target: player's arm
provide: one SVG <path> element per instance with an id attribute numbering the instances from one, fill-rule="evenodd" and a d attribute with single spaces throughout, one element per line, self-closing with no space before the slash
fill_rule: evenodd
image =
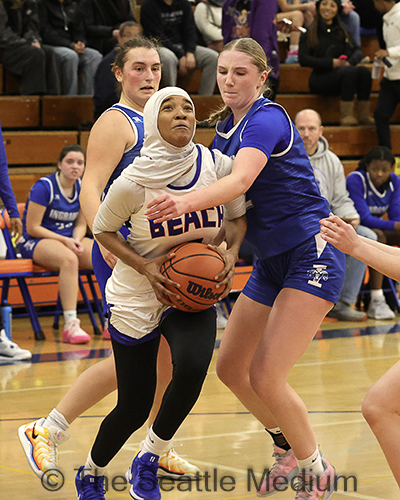
<path id="1" fill-rule="evenodd" d="M 162 222 L 179 216 L 185 213 L 209 208 L 216 205 L 226 204 L 242 195 L 248 190 L 267 163 L 268 159 L 265 153 L 260 150 L 253 147 L 245 147 L 240 149 L 235 158 L 231 174 L 227 175 L 208 187 L 180 196 L 176 196 L 168 194 L 161 195 L 154 199 L 148 206 L 146 213 L 147 218 L 156 222 Z"/>
<path id="2" fill-rule="evenodd" d="M 326 241 L 332 244 L 341 251 L 354 257 L 384 274 L 398 281 L 400 280 L 400 249 L 390 246 L 359 236 L 351 225 L 344 222 L 338 217 L 331 214 L 329 218 L 320 220 L 321 228 L 321 237 Z"/>

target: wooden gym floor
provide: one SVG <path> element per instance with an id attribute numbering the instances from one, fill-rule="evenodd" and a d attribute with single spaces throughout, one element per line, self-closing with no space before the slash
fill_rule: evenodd
<path id="1" fill-rule="evenodd" d="M 317 438 L 326 457 L 333 463 L 340 475 L 348 478 L 347 486 L 343 478 L 338 485 L 338 490 L 331 498 L 338 500 L 394 500 L 400 497 L 399 491 L 375 438 L 361 415 L 360 406 L 367 389 L 391 366 L 398 360 L 400 352 L 400 316 L 393 321 L 368 321 L 360 324 L 326 321 L 305 354 L 291 372 L 289 381 L 306 403 Z M 79 373 L 109 353 L 110 341 L 95 339 L 87 346 L 73 346 L 60 343 L 58 332 L 52 330 L 52 317 L 41 317 L 47 341 L 35 343 L 28 319 L 14 319 L 13 338 L 22 347 L 30 349 L 34 354 L 32 363 L 0 364 L 0 499 L 5 500 L 62 500 L 76 498 L 74 485 L 75 469 L 83 464 L 102 419 L 113 406 L 116 395 L 111 395 L 80 417 L 70 428 L 71 439 L 59 448 L 60 467 L 66 481 L 58 491 L 47 491 L 30 469 L 17 437 L 17 427 L 46 415 L 55 406 Z M 218 380 L 215 371 L 217 347 L 201 397 L 177 434 L 174 448 L 208 473 L 208 478 L 189 484 L 180 482 L 164 484 L 163 500 L 234 500 L 255 499 L 255 482 L 259 482 L 263 471 L 272 465 L 272 442 L 262 427 Z M 142 428 L 133 435 L 108 468 L 108 499 L 130 498 L 123 476 L 145 432 Z M 294 499 L 294 492 L 290 490 L 274 495 L 279 500 Z M 82 324 L 90 331 L 88 316 L 82 315 Z"/>

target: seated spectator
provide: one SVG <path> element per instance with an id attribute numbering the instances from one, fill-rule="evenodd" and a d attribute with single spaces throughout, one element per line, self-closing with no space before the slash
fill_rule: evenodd
<path id="1" fill-rule="evenodd" d="M 382 16 L 376 9 L 374 0 L 352 0 L 355 6 L 355 11 L 359 14 L 360 20 L 360 31 L 361 35 L 365 35 L 369 36 L 378 35 L 379 38 L 381 34 Z"/>
<path id="2" fill-rule="evenodd" d="M 361 224 L 372 229 L 377 234 L 378 242 L 400 246 L 400 181 L 393 171 L 395 163 L 395 158 L 389 149 L 383 146 L 379 146 L 370 150 L 360 162 L 356 171 L 349 174 L 347 178 L 347 189 L 360 216 Z M 393 319 L 395 315 L 386 302 L 382 289 L 383 275 L 370 267 L 370 278 L 371 300 L 367 312 L 369 317 L 376 319 Z M 381 217 L 387 216 L 387 220 Z"/>
<path id="3" fill-rule="evenodd" d="M 357 45 L 361 46 L 360 27 L 360 17 L 357 11 L 356 11 L 354 3 L 350 0 L 341 0 L 342 8 L 340 18 L 348 32 L 356 43 Z M 304 11 L 304 26 L 308 28 L 314 19 L 315 11 L 309 8 Z M 314 8 L 315 6 L 316 0 L 308 1 L 310 0 L 286 0 L 288 4 L 291 4 L 295 8 L 301 8 L 303 4 L 309 6 L 310 3 L 314 3 Z"/>
<path id="4" fill-rule="evenodd" d="M 204 41 L 208 48 L 212 49 L 220 53 L 224 44 L 222 32 L 222 10 L 223 0 L 203 0 L 195 7 L 194 16 L 196 26 L 202 36 Z"/>
<path id="5" fill-rule="evenodd" d="M 272 100 L 275 99 L 279 86 L 279 76 L 280 62 L 275 19 L 278 9 L 278 5 L 277 0 L 225 0 L 223 5 L 222 24 L 222 30 L 225 44 L 234 39 L 250 37 L 257 41 L 263 49 L 267 57 L 268 65 L 272 68 L 268 76 L 268 85 L 270 88 L 270 93 L 267 97 Z"/>
<path id="6" fill-rule="evenodd" d="M 216 82 L 216 74 L 218 53 L 211 49 L 196 44 L 196 29 L 192 7 L 188 0 L 144 0 L 141 6 L 141 20 L 144 36 L 157 39 L 161 45 L 159 51 L 162 64 L 162 81 L 165 86 L 176 86 L 178 71 L 181 76 L 185 76 L 192 70 L 199 68 L 202 72 L 199 94 L 210 95 L 214 93 Z"/>
<path id="7" fill-rule="evenodd" d="M 88 95 L 93 95 L 94 89 L 94 77 L 97 67 L 101 60 L 101 54 L 96 50 L 86 46 L 82 17 L 79 11 L 78 1 L 73 0 L 40 0 L 39 8 L 40 32 L 44 43 L 50 45 L 56 56 L 60 68 L 61 92 L 65 95 L 78 95 L 78 70 L 80 70 L 80 85 L 79 94 Z"/>
<path id="8" fill-rule="evenodd" d="M 386 48 L 382 48 L 375 53 L 375 59 L 382 61 L 387 61 L 390 65 L 385 64 L 385 70 L 383 78 L 380 83 L 380 88 L 378 102 L 374 112 L 377 135 L 378 135 L 379 145 L 386 146 L 391 150 L 391 141 L 389 121 L 400 101 L 400 4 L 394 0 L 375 0 L 376 9 L 383 15 L 383 36 Z"/>
<path id="9" fill-rule="evenodd" d="M 315 94 L 326 95 L 340 95 L 341 99 L 340 106 L 341 116 L 340 125 L 374 124 L 373 118 L 369 115 L 370 102 L 369 102 L 372 85 L 371 71 L 366 67 L 358 64 L 363 58 L 361 49 L 352 39 L 344 28 L 340 19 L 342 8 L 340 0 L 318 0 L 316 4 L 317 11 L 314 20 L 306 33 L 302 34 L 300 38 L 299 59 L 301 66 L 313 68 L 309 81 L 310 91 Z M 354 115 L 354 103 L 355 95 L 357 95 L 357 119 Z"/>
<path id="10" fill-rule="evenodd" d="M 0 198 L 8 212 L 10 219 L 10 233 L 17 242 L 22 234 L 22 225 L 16 200 L 12 188 L 9 176 L 8 165 L 2 132 L 0 125 Z M 16 343 L 11 341 L 7 336 L 4 327 L 2 316 L 0 314 L 0 359 L 18 361 L 31 359 L 32 355 L 30 351 L 20 348 Z"/>
<path id="11" fill-rule="evenodd" d="M 377 236 L 373 230 L 360 224 L 360 217 L 346 188 L 346 179 L 341 161 L 329 148 L 329 143 L 323 135 L 323 128 L 320 115 L 312 109 L 304 109 L 297 114 L 294 121 L 297 129 L 302 139 L 322 195 L 328 200 L 332 213 L 339 216 L 344 221 L 351 224 L 361 236 L 376 240 Z M 345 278 L 338 302 L 328 314 L 328 316 L 344 321 L 364 321 L 368 315 L 364 312 L 356 311 L 352 306 L 356 301 L 364 279 L 366 265 L 353 257 L 346 255 L 346 273 Z"/>
<path id="12" fill-rule="evenodd" d="M 94 81 L 94 91 L 93 100 L 95 105 L 94 116 L 95 121 L 103 112 L 114 104 L 118 102 L 119 98 L 117 94 L 117 82 L 112 68 L 116 55 L 116 51 L 114 47 L 106 56 L 104 56 L 97 69 Z M 141 27 L 134 21 L 126 21 L 120 25 L 117 36 L 118 42 L 121 45 L 127 41 L 136 37 L 141 33 Z"/>
<path id="13" fill-rule="evenodd" d="M 121 23 L 128 21 L 136 21 L 135 17 L 131 9 L 131 5 L 129 0 L 80 0 L 80 7 L 84 23 L 87 46 L 96 49 L 104 55 L 108 54 L 118 42 L 119 27 Z"/>
<path id="14" fill-rule="evenodd" d="M 21 77 L 20 92 L 23 95 L 31 95 L 46 94 L 48 91 L 46 79 L 46 53 L 32 37 L 25 39 L 22 34 L 22 27 L 20 33 L 14 31 L 15 27 L 9 20 L 4 2 L 0 2 L 0 63 L 9 71 Z"/>
<path id="15" fill-rule="evenodd" d="M 279 22 L 285 18 L 291 21 L 294 27 L 303 27 L 303 25 L 311 23 L 315 12 L 315 2 L 312 1 L 305 3 L 294 2 L 293 5 L 290 1 L 284 0 L 278 0 L 279 11 L 276 18 L 278 23 L 278 31 L 279 29 Z M 298 50 L 299 46 L 300 30 L 295 29 L 290 32 L 290 45 L 285 64 L 298 63 Z"/>
<path id="16" fill-rule="evenodd" d="M 89 335 L 80 328 L 80 322 L 77 317 L 78 281 L 79 266 L 91 270 L 91 253 L 93 240 L 86 237 L 87 225 L 80 208 L 79 196 L 82 176 L 85 164 L 85 151 L 78 145 L 67 145 L 62 150 L 59 157 L 57 172 L 49 175 L 38 180 L 30 190 L 23 217 L 23 235 L 18 244 L 21 254 L 25 258 L 33 259 L 37 264 L 54 270 L 59 271 L 59 292 L 65 320 L 63 335 L 63 342 L 75 344 L 87 343 L 90 339 Z"/>

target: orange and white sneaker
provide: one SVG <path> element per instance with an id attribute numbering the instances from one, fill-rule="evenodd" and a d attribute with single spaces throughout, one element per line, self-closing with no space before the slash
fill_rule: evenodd
<path id="1" fill-rule="evenodd" d="M 159 465 L 157 475 L 163 477 L 167 477 L 171 479 L 178 479 L 183 477 L 190 478 L 202 477 L 202 473 L 200 469 L 183 458 L 179 456 L 173 448 L 171 448 L 164 452 L 159 458 Z"/>
<path id="2" fill-rule="evenodd" d="M 18 432 L 18 436 L 29 464 L 36 475 L 42 480 L 50 484 L 54 484 L 57 480 L 58 474 L 58 445 L 63 443 L 69 438 L 69 434 L 54 427 L 47 428 L 43 427 L 46 418 L 41 419 L 19 427 Z"/>
<path id="3" fill-rule="evenodd" d="M 257 496 L 264 497 L 280 491 L 285 491 L 285 488 L 290 482 L 299 472 L 296 458 L 291 448 L 287 451 L 275 445 L 273 445 L 274 450 L 273 457 L 275 461 L 257 492 Z"/>
<path id="4" fill-rule="evenodd" d="M 83 344 L 88 343 L 91 339 L 90 335 L 87 334 L 80 326 L 80 319 L 74 319 L 69 321 L 64 325 L 63 338 L 63 343 L 78 344 Z"/>
<path id="5" fill-rule="evenodd" d="M 337 481 L 335 469 L 333 467 L 327 460 L 323 459 L 322 461 L 324 468 L 324 472 L 318 476 L 311 473 L 306 473 L 302 472 L 296 477 L 297 482 L 295 486 L 296 493 L 295 500 L 327 500 L 337 488 Z"/>

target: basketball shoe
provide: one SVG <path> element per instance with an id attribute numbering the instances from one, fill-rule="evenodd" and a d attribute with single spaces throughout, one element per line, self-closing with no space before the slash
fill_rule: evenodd
<path id="1" fill-rule="evenodd" d="M 76 487 L 78 500 L 105 500 L 104 476 L 93 476 L 89 474 L 82 476 L 82 473 L 85 467 L 86 466 L 81 466 L 79 469 L 75 479 L 75 483 Z"/>
<path id="2" fill-rule="evenodd" d="M 57 481 L 58 471 L 58 445 L 63 443 L 70 437 L 67 433 L 53 426 L 49 428 L 42 427 L 46 418 L 41 419 L 22 426 L 18 428 L 18 436 L 29 464 L 33 471 L 42 481 L 44 480 L 49 484 Z"/>
<path id="3" fill-rule="evenodd" d="M 295 487 L 296 493 L 295 500 L 327 500 L 336 489 L 337 487 L 337 483 L 335 469 L 330 465 L 328 461 L 323 459 L 322 462 L 324 466 L 324 471 L 320 476 L 310 473 L 304 473 L 304 471 L 298 475 Z"/>
<path id="4" fill-rule="evenodd" d="M 63 336 L 63 343 L 79 344 L 83 344 L 89 342 L 91 338 L 80 326 L 80 319 L 73 319 L 69 321 L 64 325 Z"/>
<path id="5" fill-rule="evenodd" d="M 20 348 L 17 344 L 13 342 L 8 338 L 4 329 L 0 329 L 0 359 L 5 360 L 18 361 L 27 360 L 31 359 L 32 355 L 30 351 L 25 349 Z"/>
<path id="6" fill-rule="evenodd" d="M 184 477 L 191 478 L 202 477 L 202 473 L 200 469 L 183 458 L 179 456 L 173 448 L 170 448 L 161 455 L 159 459 L 159 465 L 157 473 L 158 477 L 167 477 L 171 479 L 178 479 Z"/>
<path id="7" fill-rule="evenodd" d="M 157 478 L 157 473 L 159 457 L 158 456 L 148 452 L 139 457 L 140 451 L 139 449 L 138 452 L 134 458 L 131 466 L 125 475 L 126 478 L 131 485 L 129 492 L 131 497 L 137 500 L 161 500 L 161 495 Z"/>
<path id="8" fill-rule="evenodd" d="M 273 445 L 274 450 L 273 457 L 275 461 L 268 473 L 266 478 L 262 483 L 260 488 L 257 492 L 257 496 L 268 496 L 280 491 L 284 491 L 284 487 L 288 485 L 293 478 L 299 473 L 296 457 L 291 449 L 287 451 L 275 445 Z"/>

